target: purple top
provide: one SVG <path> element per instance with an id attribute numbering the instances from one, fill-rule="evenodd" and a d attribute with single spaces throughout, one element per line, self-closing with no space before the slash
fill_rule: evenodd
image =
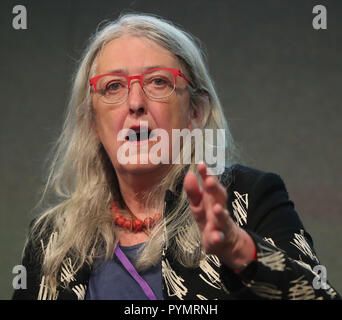
<path id="1" fill-rule="evenodd" d="M 143 279 L 138 280 L 142 284 L 142 288 L 127 270 L 120 261 L 116 255 L 110 260 L 105 262 L 103 259 L 96 260 L 89 281 L 88 289 L 86 295 L 86 300 L 147 300 L 149 294 L 150 298 L 154 296 L 159 300 L 163 299 L 162 288 L 162 284 L 161 263 L 148 269 L 148 270 L 139 273 L 138 278 L 139 276 Z M 143 243 L 127 247 L 123 246 L 118 246 L 121 250 L 131 263 L 134 265 L 139 248 L 142 247 Z M 148 292 L 149 288 L 142 283 L 146 281 L 154 293 Z M 119 252 L 116 249 L 116 254 Z"/>

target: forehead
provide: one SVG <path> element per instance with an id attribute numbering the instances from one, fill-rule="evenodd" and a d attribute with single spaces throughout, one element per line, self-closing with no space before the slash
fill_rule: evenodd
<path id="1" fill-rule="evenodd" d="M 96 74 L 102 74 L 115 71 L 119 71 L 128 75 L 138 74 L 143 72 L 150 67 L 159 67 L 180 68 L 181 66 L 177 58 L 169 51 L 155 42 L 146 38 L 134 36 L 124 36 L 107 43 L 98 54 L 96 66 Z"/>

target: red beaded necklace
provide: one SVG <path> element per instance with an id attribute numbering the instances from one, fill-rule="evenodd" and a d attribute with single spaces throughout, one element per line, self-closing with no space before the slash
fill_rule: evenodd
<path id="1" fill-rule="evenodd" d="M 124 215 L 120 212 L 120 208 L 113 202 L 111 203 L 110 211 L 113 217 L 114 223 L 118 226 L 134 232 L 138 232 L 142 231 L 146 233 L 148 229 L 152 229 L 155 225 L 161 218 L 161 214 L 159 213 L 155 214 L 154 217 L 145 218 L 144 220 L 139 219 L 132 213 L 129 214 L 133 217 L 129 219 L 128 219 L 124 217 Z"/>

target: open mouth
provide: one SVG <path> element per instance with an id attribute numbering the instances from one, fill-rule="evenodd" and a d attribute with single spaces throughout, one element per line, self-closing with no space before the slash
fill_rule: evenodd
<path id="1" fill-rule="evenodd" d="M 148 127 L 132 126 L 133 127 L 129 128 L 127 135 L 125 136 L 125 140 L 131 142 L 135 142 L 148 141 L 152 130 L 149 128 Z"/>

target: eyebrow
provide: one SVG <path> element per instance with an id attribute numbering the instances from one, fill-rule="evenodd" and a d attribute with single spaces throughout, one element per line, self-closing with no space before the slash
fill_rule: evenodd
<path id="1" fill-rule="evenodd" d="M 115 70 L 111 70 L 107 72 L 105 72 L 105 74 L 116 73 L 127 74 L 127 70 L 121 69 L 113 69 Z M 144 68 L 142 73 L 146 72 L 148 70 L 158 68 L 166 68 L 166 66 L 160 65 L 157 65 L 153 66 L 149 66 Z"/>

